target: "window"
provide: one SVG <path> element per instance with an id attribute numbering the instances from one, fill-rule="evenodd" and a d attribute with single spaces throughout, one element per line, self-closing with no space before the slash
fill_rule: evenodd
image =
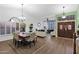
<path id="1" fill-rule="evenodd" d="M 48 25 L 48 30 L 54 30 L 55 28 L 55 20 L 49 20 L 47 21 Z"/>
<path id="2" fill-rule="evenodd" d="M 11 32 L 10 25 L 12 24 L 7 23 L 6 26 L 6 34 L 10 34 L 10 30 Z"/>
<path id="3" fill-rule="evenodd" d="M 5 23 L 0 23 L 0 35 L 4 35 L 5 33 Z"/>
<path id="4" fill-rule="evenodd" d="M 19 23 L 15 23 L 7 22 L 0 22 L 0 35 L 10 34 L 16 31 L 20 31 L 19 27 L 20 27 Z M 23 29 L 24 32 L 25 30 L 26 24 L 23 24 L 21 28 Z"/>
<path id="5" fill-rule="evenodd" d="M 12 28 L 11 26 L 12 30 L 12 33 L 15 32 L 16 24 L 14 23 L 12 23 Z"/>

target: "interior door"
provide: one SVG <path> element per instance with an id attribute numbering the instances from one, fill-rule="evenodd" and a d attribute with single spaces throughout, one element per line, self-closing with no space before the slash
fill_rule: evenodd
<path id="1" fill-rule="evenodd" d="M 58 36 L 61 37 L 72 38 L 73 36 L 74 31 L 75 33 L 75 22 L 59 22 L 58 25 Z"/>

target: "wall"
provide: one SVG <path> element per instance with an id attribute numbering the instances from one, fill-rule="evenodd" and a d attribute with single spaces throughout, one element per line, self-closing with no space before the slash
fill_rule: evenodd
<path id="1" fill-rule="evenodd" d="M 79 26 L 78 28 L 79 24 L 79 9 L 78 7 L 76 14 L 76 31 L 79 30 Z"/>

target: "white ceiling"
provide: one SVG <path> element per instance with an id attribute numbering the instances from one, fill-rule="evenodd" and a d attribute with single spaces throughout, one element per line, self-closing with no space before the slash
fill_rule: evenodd
<path id="1" fill-rule="evenodd" d="M 63 6 L 65 6 L 64 11 L 65 13 L 70 12 L 76 11 L 78 8 L 78 4 L 24 4 L 24 7 L 23 8 L 26 13 L 30 16 L 34 18 L 38 19 L 42 17 L 50 16 L 54 16 L 58 14 L 63 13 Z M 7 6 L 5 5 L 3 6 L 16 8 L 21 8 L 21 5 L 9 5 Z M 25 15 L 24 14 L 24 16 L 25 16 Z"/>
<path id="2" fill-rule="evenodd" d="M 78 5 L 76 4 L 64 4 L 66 5 L 60 4 L 33 4 L 29 5 L 24 5 L 24 9 L 26 12 L 27 13 L 31 16 L 35 18 L 38 18 L 48 16 L 55 16 L 55 15 L 63 13 L 63 6 L 65 6 L 64 11 L 65 13 L 70 12 L 76 11 L 78 9 Z"/>

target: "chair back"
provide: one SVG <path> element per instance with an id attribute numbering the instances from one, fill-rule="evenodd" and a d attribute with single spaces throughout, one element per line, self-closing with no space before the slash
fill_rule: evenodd
<path id="1" fill-rule="evenodd" d="M 30 37 L 31 39 L 35 39 L 36 34 L 35 33 L 31 33 Z"/>
<path id="2" fill-rule="evenodd" d="M 13 38 L 17 40 L 18 38 L 19 40 L 18 34 L 19 33 L 13 33 Z"/>

